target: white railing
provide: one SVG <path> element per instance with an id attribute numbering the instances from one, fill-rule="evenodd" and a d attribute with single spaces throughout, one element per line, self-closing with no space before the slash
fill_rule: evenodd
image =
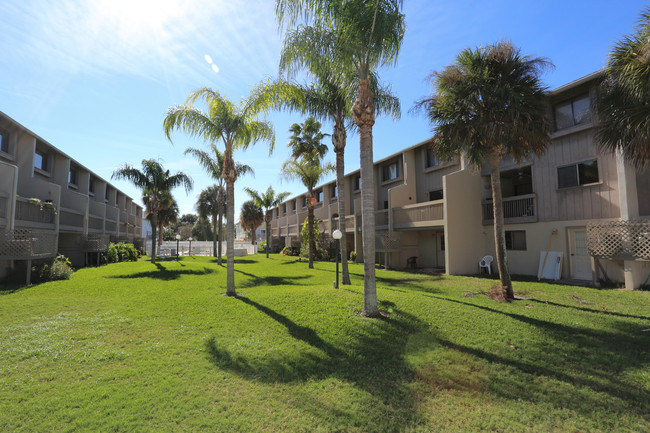
<path id="1" fill-rule="evenodd" d="M 213 256 L 213 241 L 191 241 L 191 255 Z M 160 245 L 156 245 L 156 256 L 176 256 L 177 248 L 177 241 L 165 241 Z M 248 242 L 234 242 L 235 255 L 241 255 L 241 251 L 245 251 L 248 255 L 257 253 L 257 245 L 253 245 Z M 190 255 L 190 241 L 178 241 L 178 256 L 186 256 Z M 226 255 L 226 242 L 222 240 L 222 253 L 225 258 Z M 151 240 L 146 241 L 146 250 L 151 252 Z"/>
<path id="2" fill-rule="evenodd" d="M 537 220 L 536 213 L 536 194 L 528 194 L 524 195 L 504 198 L 502 200 L 502 205 L 504 220 L 509 223 L 524 222 L 534 222 Z M 493 213 L 493 204 L 492 200 L 485 200 L 482 202 L 483 214 L 483 219 L 484 223 L 489 223 L 494 220 Z"/>

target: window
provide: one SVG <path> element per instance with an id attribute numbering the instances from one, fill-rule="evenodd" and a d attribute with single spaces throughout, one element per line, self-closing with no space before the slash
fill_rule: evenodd
<path id="1" fill-rule="evenodd" d="M 108 186 L 106 186 L 105 189 L 105 201 L 108 202 L 109 198 L 109 193 Z"/>
<path id="2" fill-rule="evenodd" d="M 591 184 L 599 182 L 598 163 L 597 159 L 573 164 L 568 166 L 558 167 L 558 187 L 559 189 Z"/>
<path id="3" fill-rule="evenodd" d="M 88 190 L 90 194 L 94 195 L 95 190 L 94 185 L 95 183 L 93 178 L 89 178 L 89 183 Z"/>
<path id="4" fill-rule="evenodd" d="M 323 200 L 323 191 L 321 190 L 317 192 L 316 192 L 315 196 L 316 194 L 317 203 L 321 203 Z"/>
<path id="5" fill-rule="evenodd" d="M 40 150 L 36 150 L 35 152 L 34 159 L 34 167 L 38 169 L 43 171 L 47 171 L 48 169 L 48 154 Z"/>
<path id="6" fill-rule="evenodd" d="M 399 176 L 399 169 L 398 162 L 395 162 L 390 164 L 383 167 L 382 168 L 382 180 L 385 181 L 393 180 L 398 178 Z"/>
<path id="7" fill-rule="evenodd" d="M 522 230 L 523 231 L 505 231 L 506 250 L 526 250 L 526 232 Z"/>
<path id="8" fill-rule="evenodd" d="M 0 129 L 0 151 L 1 151 L 5 153 L 9 153 L 9 142 L 10 136 L 8 131 L 6 130 Z"/>
<path id="9" fill-rule="evenodd" d="M 555 124 L 555 129 L 559 130 L 574 126 L 591 122 L 592 119 L 590 103 L 590 98 L 588 94 L 575 98 L 561 103 L 555 106 L 554 110 Z"/>
<path id="10" fill-rule="evenodd" d="M 361 182 L 360 175 L 356 175 L 354 179 L 354 191 L 358 191 L 360 190 Z"/>
<path id="11" fill-rule="evenodd" d="M 287 212 L 287 207 L 286 203 L 282 205 L 282 213 L 284 216 Z"/>
<path id="12" fill-rule="evenodd" d="M 336 185 L 332 185 L 330 189 L 331 197 L 332 198 L 336 198 L 338 196 L 338 192 L 337 187 Z"/>
<path id="13" fill-rule="evenodd" d="M 303 208 L 307 207 L 308 203 L 308 198 L 307 196 L 303 196 L 303 201 L 302 206 Z"/>
<path id="14" fill-rule="evenodd" d="M 68 184 L 75 186 L 77 186 L 78 182 L 78 173 L 77 169 L 71 166 L 69 170 L 68 179 Z"/>
<path id="15" fill-rule="evenodd" d="M 443 190 L 441 189 L 439 190 L 430 191 L 428 194 L 429 196 L 429 201 L 442 200 L 443 198 Z"/>

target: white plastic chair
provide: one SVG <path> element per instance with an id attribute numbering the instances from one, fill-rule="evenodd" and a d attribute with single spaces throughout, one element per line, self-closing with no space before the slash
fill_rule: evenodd
<path id="1" fill-rule="evenodd" d="M 490 255 L 485 255 L 478 264 L 479 266 L 479 273 L 481 273 L 483 268 L 487 269 L 488 274 L 492 275 L 491 274 L 491 264 L 494 260 L 492 256 Z"/>

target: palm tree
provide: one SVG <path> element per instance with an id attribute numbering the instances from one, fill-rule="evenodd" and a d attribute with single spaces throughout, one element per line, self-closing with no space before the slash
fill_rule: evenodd
<path id="1" fill-rule="evenodd" d="M 167 192 L 161 196 L 161 208 L 158 213 L 158 246 L 161 246 L 163 239 L 163 228 L 172 224 L 176 224 L 178 222 L 179 214 L 179 208 L 176 200 L 172 197 L 171 193 Z M 150 197 L 147 195 L 143 195 L 143 201 L 146 209 L 149 209 L 149 205 Z M 147 213 L 147 219 L 151 222 L 152 213 Z"/>
<path id="2" fill-rule="evenodd" d="M 257 112 L 247 99 L 242 101 L 238 107 L 227 98 L 208 88 L 203 88 L 191 93 L 185 104 L 181 106 L 171 107 L 168 111 L 164 120 L 163 126 L 166 136 L 171 140 L 170 134 L 174 129 L 179 129 L 193 136 L 199 137 L 210 143 L 215 143 L 222 141 L 225 146 L 222 176 L 226 184 L 226 206 L 227 280 L 226 296 L 236 296 L 234 274 L 234 240 L 235 236 L 234 219 L 234 184 L 238 176 L 235 163 L 233 159 L 233 150 L 238 149 L 245 149 L 252 143 L 259 141 L 268 142 L 272 152 L 275 140 L 273 129 L 271 124 L 265 121 L 257 120 Z M 203 100 L 208 106 L 208 112 L 206 113 L 194 107 L 194 103 L 199 99 Z"/>
<path id="3" fill-rule="evenodd" d="M 281 175 L 287 179 L 301 181 L 308 190 L 309 200 L 307 201 L 308 213 L 309 239 L 309 269 L 313 268 L 314 255 L 316 250 L 315 245 L 313 225 L 314 225 L 314 206 L 316 199 L 314 193 L 314 188 L 318 183 L 322 177 L 334 171 L 334 167 L 331 163 L 323 164 L 317 158 L 302 158 L 300 159 L 290 159 L 283 164 Z"/>
<path id="4" fill-rule="evenodd" d="M 270 237 L 272 213 L 272 209 L 281 204 L 290 194 L 289 192 L 283 192 L 276 195 L 271 185 L 266 192 L 262 194 L 255 190 L 250 188 L 244 188 L 244 189 L 259 208 L 264 208 L 265 213 L 266 231 L 266 258 L 269 258 L 269 250 L 271 245 L 270 241 Z"/>
<path id="5" fill-rule="evenodd" d="M 513 156 L 518 162 L 532 154 L 542 154 L 550 143 L 550 122 L 546 114 L 547 100 L 546 88 L 539 77 L 541 72 L 552 65 L 547 59 L 525 56 L 509 42 L 504 41 L 489 46 L 461 51 L 455 63 L 442 71 L 433 73 L 435 93 L 418 102 L 417 107 L 424 110 L 435 129 L 433 148 L 443 158 L 463 153 L 474 167 L 481 167 L 486 159 L 490 168 L 494 218 L 494 228 L 497 262 L 501 283 L 506 293 L 506 299 L 515 299 L 508 268 L 505 243 L 500 173 L 500 160 L 505 156 Z"/>
<path id="6" fill-rule="evenodd" d="M 315 158 L 321 160 L 323 159 L 328 150 L 326 145 L 321 142 L 328 134 L 325 134 L 320 131 L 322 125 L 312 117 L 308 117 L 303 124 L 293 123 L 289 129 L 290 134 L 288 146 L 290 147 L 293 159 L 306 158 Z"/>
<path id="7" fill-rule="evenodd" d="M 251 234 L 251 244 L 255 245 L 256 239 L 256 229 L 261 225 L 264 220 L 264 215 L 262 209 L 256 204 L 254 200 L 250 200 L 243 203 L 240 213 L 240 225 L 245 230 L 250 230 Z"/>
<path id="8" fill-rule="evenodd" d="M 185 150 L 184 154 L 194 156 L 199 162 L 199 163 L 210 176 L 217 181 L 217 193 L 218 205 L 216 209 L 219 211 L 218 216 L 218 222 L 213 220 L 213 224 L 217 233 L 214 233 L 218 240 L 218 247 L 213 249 L 213 255 L 217 258 L 219 267 L 222 263 L 222 218 L 226 208 L 226 193 L 224 185 L 224 179 L 222 176 L 224 164 L 224 155 L 218 149 L 213 142 L 209 147 L 211 153 L 200 149 L 190 147 Z M 235 162 L 235 170 L 237 174 L 237 178 L 245 174 L 250 174 L 254 175 L 254 170 L 248 165 Z"/>
<path id="9" fill-rule="evenodd" d="M 293 26 L 300 21 L 314 22 L 311 26 L 301 26 L 294 30 L 292 38 L 302 41 L 300 45 L 306 47 L 311 46 L 309 53 L 317 54 L 309 57 L 308 62 L 313 62 L 316 69 L 322 67 L 322 59 L 336 59 L 354 71 L 359 83 L 356 99 L 352 108 L 353 118 L 360 134 L 361 178 L 362 185 L 374 185 L 372 130 L 375 120 L 375 103 L 370 79 L 379 67 L 391 65 L 396 62 L 403 38 L 405 26 L 401 0 L 385 0 L 337 2 L 329 0 L 276 0 L 276 14 L 280 22 Z M 376 204 L 374 187 L 362 188 L 362 220 L 364 263 L 364 304 L 362 314 L 369 317 L 379 316 L 376 292 L 375 265 L 375 222 L 374 215 Z"/>
<path id="10" fill-rule="evenodd" d="M 218 258 L 218 264 L 221 265 L 221 239 L 219 238 L 218 242 L 219 246 L 217 255 L 217 237 L 221 235 L 222 216 L 224 212 L 225 202 L 223 199 L 225 192 L 222 187 L 216 185 L 208 187 L 201 192 L 197 201 L 196 207 L 200 217 L 206 219 L 212 216 L 212 224 L 213 228 L 212 232 L 213 242 L 213 255 Z"/>
<path id="11" fill-rule="evenodd" d="M 329 121 L 333 124 L 332 143 L 336 156 L 336 183 L 338 203 L 338 228 L 345 234 L 346 198 L 344 183 L 345 173 L 344 156 L 348 130 L 355 129 L 351 110 L 358 86 L 358 76 L 334 59 L 321 59 L 318 52 L 312 52 L 312 45 L 310 41 L 286 37 L 280 62 L 281 71 L 293 76 L 300 68 L 306 67 L 315 83 L 303 84 L 282 79 L 267 83 L 257 87 L 258 104 L 266 109 L 285 109 L 302 112 L 323 121 Z M 376 75 L 372 75 L 371 82 L 377 113 L 390 115 L 394 119 L 400 118 L 400 102 L 391 92 L 389 88 L 379 84 Z M 350 281 L 347 258 L 347 242 L 340 242 L 342 284 L 349 285 Z"/>
<path id="12" fill-rule="evenodd" d="M 604 77 L 601 81 L 599 95 L 596 100 L 599 119 L 596 136 L 602 149 L 606 151 L 620 150 L 626 160 L 640 170 L 650 167 L 650 96 L 650 7 L 641 14 L 638 26 L 633 34 L 625 37 L 615 45 L 610 54 Z"/>
<path id="13" fill-rule="evenodd" d="M 151 214 L 152 236 L 152 254 L 151 261 L 155 264 L 156 252 L 156 238 L 158 223 L 158 213 L 165 208 L 165 196 L 174 188 L 183 185 L 187 194 L 192 188 L 192 181 L 186 174 L 181 172 L 171 175 L 169 170 L 165 170 L 161 164 L 157 161 L 152 159 L 146 160 L 142 160 L 142 171 L 127 164 L 115 170 L 110 179 L 122 179 L 127 180 L 143 191 L 143 196 L 149 196 L 147 210 Z"/>

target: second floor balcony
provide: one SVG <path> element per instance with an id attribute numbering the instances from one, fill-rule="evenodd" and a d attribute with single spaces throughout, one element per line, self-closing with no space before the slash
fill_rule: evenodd
<path id="1" fill-rule="evenodd" d="M 503 198 L 503 208 L 504 222 L 508 224 L 537 222 L 537 204 L 535 193 L 511 197 Z M 493 224 L 494 219 L 493 214 L 493 201 L 491 199 L 482 201 L 483 219 L 483 225 Z"/>
<path id="2" fill-rule="evenodd" d="M 15 218 L 16 226 L 25 227 L 33 227 L 54 229 L 56 221 L 56 211 L 54 206 L 48 203 L 39 200 L 20 197 L 16 197 L 15 210 Z"/>

